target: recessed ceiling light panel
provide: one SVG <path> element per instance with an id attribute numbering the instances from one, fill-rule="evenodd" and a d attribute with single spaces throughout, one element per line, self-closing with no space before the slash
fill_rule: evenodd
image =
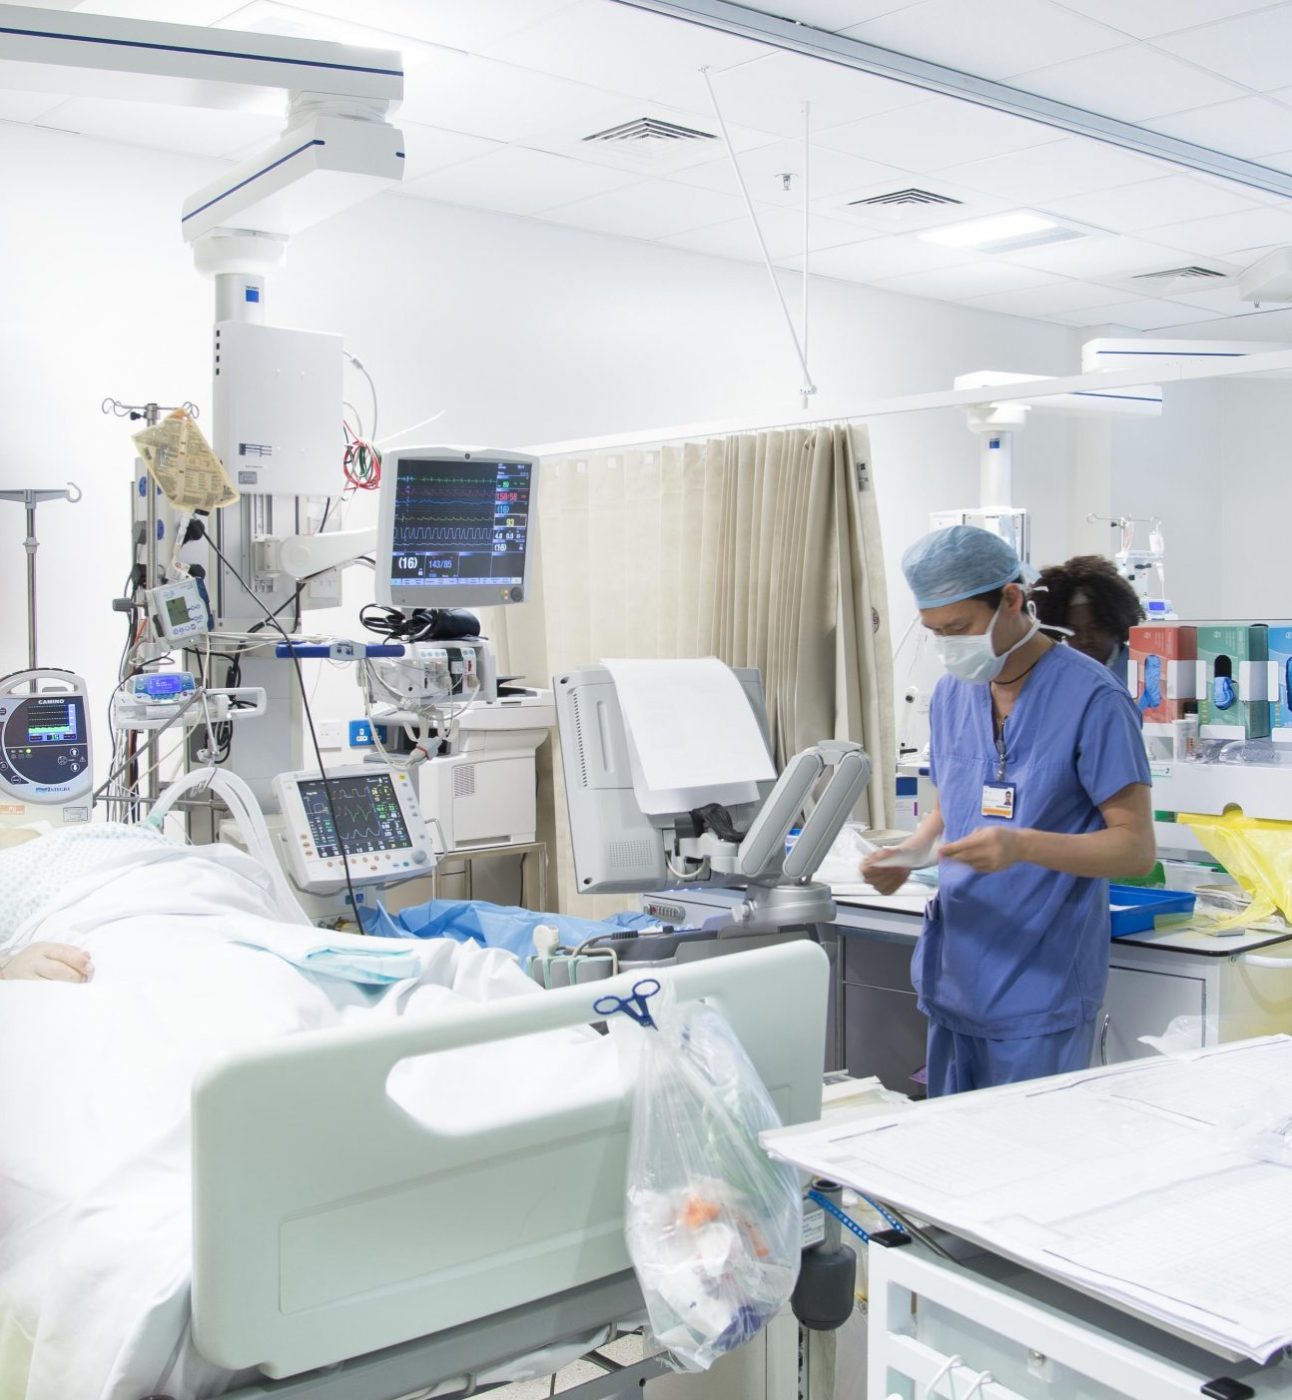
<path id="1" fill-rule="evenodd" d="M 1088 230 L 1053 217 L 1026 210 L 1016 211 L 944 225 L 917 234 L 921 240 L 953 248 L 971 250 L 982 253 L 1005 253 L 1063 242 L 1087 236 Z"/>

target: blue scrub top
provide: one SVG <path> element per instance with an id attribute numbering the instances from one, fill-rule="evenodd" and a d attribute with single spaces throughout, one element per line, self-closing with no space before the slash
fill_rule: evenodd
<path id="1" fill-rule="evenodd" d="M 989 875 L 945 858 L 939 869 L 939 894 L 930 903 L 911 969 L 921 1008 L 930 1019 L 960 1034 L 997 1038 L 1036 1036 L 1068 1030 L 1095 1018 L 1104 994 L 1109 962 L 1110 914 L 1107 881 L 1074 877 L 1025 863 Z M 1133 784 L 1151 782 L 1138 713 L 1128 693 L 1107 668 L 1068 647 L 1055 646 L 1034 666 L 1005 725 L 1006 783 L 1015 787 L 1013 820 L 982 816 L 984 784 L 997 784 L 998 756 L 994 737 L 990 688 L 943 676 L 934 691 L 931 708 L 930 777 L 937 787 L 947 842 L 958 840 L 985 826 L 1004 825 L 1077 835 L 1105 828 L 1099 805 Z"/>

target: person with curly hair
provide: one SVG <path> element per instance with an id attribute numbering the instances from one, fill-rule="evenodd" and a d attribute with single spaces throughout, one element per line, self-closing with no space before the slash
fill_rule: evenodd
<path id="1" fill-rule="evenodd" d="M 1042 627 L 1070 629 L 1069 645 L 1109 668 L 1124 685 L 1127 679 L 1129 629 L 1145 620 L 1143 609 L 1133 586 L 1120 575 L 1112 561 L 1103 556 L 1077 556 L 1063 563 L 1043 569 L 1030 594 Z"/>

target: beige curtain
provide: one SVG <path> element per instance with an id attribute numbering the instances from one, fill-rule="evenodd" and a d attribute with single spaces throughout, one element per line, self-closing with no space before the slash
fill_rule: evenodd
<path id="1" fill-rule="evenodd" d="M 540 470 L 537 587 L 528 607 L 497 610 L 488 620 L 504 670 L 546 687 L 555 672 L 617 655 L 646 658 L 715 655 L 733 666 L 755 666 L 762 672 L 777 764 L 827 736 L 859 741 L 871 756 L 876 775 L 856 814 L 877 828 L 891 825 L 895 784 L 890 641 L 883 560 L 865 429 L 835 426 L 545 459 Z M 540 753 L 540 837 L 548 842 L 563 910 L 594 917 L 633 901 L 575 896 L 555 735 Z"/>

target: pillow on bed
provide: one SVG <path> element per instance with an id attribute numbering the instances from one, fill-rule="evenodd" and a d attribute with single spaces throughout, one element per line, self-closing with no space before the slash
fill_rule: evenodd
<path id="1" fill-rule="evenodd" d="M 23 842 L 0 845 L 0 948 L 9 940 L 24 922 L 63 891 L 74 879 L 113 869 L 131 852 L 176 844 L 160 832 L 148 828 L 117 823 L 100 823 L 51 829 Z"/>

